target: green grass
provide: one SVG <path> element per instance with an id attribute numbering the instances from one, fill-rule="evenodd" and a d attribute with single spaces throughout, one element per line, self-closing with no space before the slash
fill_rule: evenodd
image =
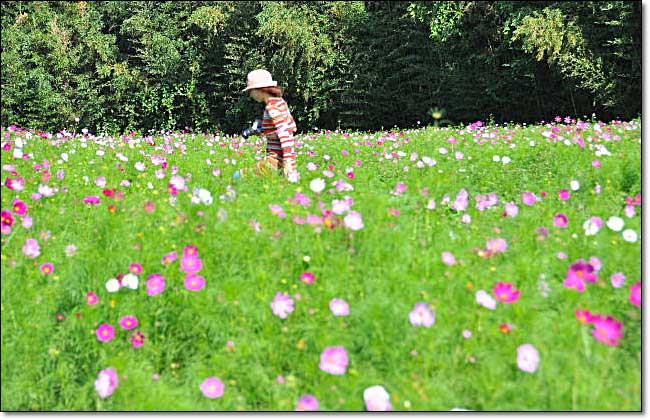
<path id="1" fill-rule="evenodd" d="M 363 389 L 379 383 L 390 393 L 394 410 L 448 410 L 455 406 L 478 410 L 641 410 L 641 310 L 629 302 L 630 286 L 640 280 L 641 240 L 630 243 L 605 226 L 594 236 L 585 236 L 582 225 L 590 216 L 622 216 L 626 228 L 641 233 L 640 207 L 633 218 L 624 217 L 625 196 L 640 194 L 640 121 L 604 126 L 622 141 L 608 141 L 591 126 L 580 135 L 594 139 L 585 149 L 543 137 L 546 127 L 489 127 L 484 131 L 498 133 L 497 144 L 475 144 L 473 132 L 430 128 L 406 132 L 396 140 L 411 139 L 394 150 L 395 141 L 369 147 L 355 142 L 376 141 L 387 133 L 317 133 L 298 137 L 316 154 L 310 158 L 304 146 L 299 155 L 300 182 L 293 184 L 282 178 L 231 180 L 235 169 L 254 164 L 255 149 L 248 144 L 238 150 L 206 145 L 207 136 L 170 134 L 188 149 L 165 155 L 170 167 L 177 165 L 181 176 L 191 173 L 188 192 L 180 192 L 173 207 L 168 201 L 169 168 L 164 179 L 154 177 L 155 166 L 139 151 L 154 152 L 145 142 L 120 148 L 121 138 L 112 138 L 117 150 L 129 157 L 120 173 L 114 151 L 97 157 L 98 144 L 89 139 L 87 148 L 80 147 L 80 135 L 56 148 L 35 134 L 23 149 L 32 159 L 12 159 L 12 151 L 2 151 L 2 165 L 13 164 L 26 181 L 25 191 L 17 192 L 2 186 L 2 209 L 11 209 L 14 197 L 29 203 L 34 226 L 25 230 L 18 217 L 11 233 L 2 237 L 2 410 L 293 410 L 300 395 L 314 394 L 323 410 L 364 410 Z M 319 213 L 318 200 L 330 207 L 332 198 L 352 197 L 366 227 L 354 232 L 342 226 L 317 232 L 313 226 L 293 224 L 292 217 Z M 207 286 L 197 293 L 184 288 L 178 260 L 164 267 L 161 258 L 190 244 L 198 246 Z M 594 340 L 590 326 L 580 324 L 573 313 L 580 308 L 615 317 L 624 324 L 624 339 L 614 348 Z M 603 263 L 598 282 L 579 293 L 562 285 L 570 264 L 596 255 Z M 489 310 L 475 303 L 476 290 L 491 292 L 497 281 L 513 282 L 522 293 L 519 301 Z M 319 357 L 325 346 L 345 346 L 350 360 L 346 375 L 334 376 L 319 370 Z M 105 282 L 127 270 L 133 261 L 144 265 L 138 289 L 107 293 Z M 30 196 L 43 181 L 31 166 L 50 160 L 52 177 L 48 184 L 69 190 L 37 201 Z M 121 385 L 106 400 L 99 397 L 93 385 L 100 369 L 116 367 Z M 517 369 L 517 346 L 531 342 L 542 356 L 538 371 L 531 374 Z M 124 315 L 136 315 L 146 339 L 144 347 L 134 349 L 117 321 Z M 431 328 L 413 327 L 407 315 L 419 300 L 436 310 L 436 323 Z M 273 314 L 269 305 L 280 290 L 292 294 L 296 309 L 284 321 Z M 209 376 L 219 376 L 226 385 L 224 396 L 214 400 L 204 397 L 198 386 Z M 506 238 L 508 251 L 486 259 L 475 254 L 490 238 Z M 167 291 L 151 298 L 146 292 L 146 276 L 160 272 L 167 280 Z M 469 192 L 469 208 L 459 213 L 440 203 L 446 193 L 452 202 L 463 187 Z M 350 303 L 350 317 L 333 317 L 327 303 L 336 296 Z M 496 192 L 501 203 L 483 212 L 476 209 L 475 195 Z M 117 327 L 115 340 L 99 343 L 93 331 L 104 321 Z M 99 175 L 107 177 L 107 186 L 125 193 L 122 202 L 104 196 L 94 181 Z M 190 203 L 192 187 L 209 189 L 215 201 L 210 205 Z M 38 239 L 42 255 L 28 259 L 21 250 L 28 238 Z M 412 152 L 438 160 L 437 166 L 418 168 L 409 159 Z M 556 194 L 574 179 L 582 185 L 566 202 Z M 332 181 L 345 178 L 355 191 L 328 193 Z M 532 207 L 522 204 L 522 192 L 549 193 Z M 286 202 L 299 190 L 313 200 L 308 208 Z M 317 176 L 326 180 L 329 187 L 318 197 L 308 186 Z M 617 271 L 627 276 L 624 288 L 614 289 L 608 278 Z M 562 229 L 552 225 L 555 213 L 567 213 L 570 226 Z M 503 217 L 504 205 L 511 200 L 519 205 L 518 217 Z M 443 251 L 452 252 L 461 263 L 447 267 L 440 259 Z M 603 143 L 612 155 L 597 157 L 589 145 Z M 405 151 L 397 164 L 379 158 L 392 151 Z M 315 284 L 305 285 L 298 279 L 305 270 L 317 275 Z M 55 263 L 55 275 L 45 276 L 38 269 L 43 262 Z M 100 304 L 87 306 L 84 296 L 93 290 L 100 296 Z M 288 215 L 283 219 L 271 214 L 270 204 L 280 204 Z M 234 201 L 220 200 L 229 184 L 237 191 Z M 409 187 L 400 197 L 389 194 L 400 181 Z M 99 206 L 81 203 L 88 194 L 102 197 Z M 3 141 L 27 135 L 2 129 Z M 68 258 L 63 250 L 71 243 L 79 247 L 76 255 Z M 145 201 L 154 200 L 157 209 L 149 214 L 142 209 Z M 547 240 L 537 240 L 541 225 L 551 230 Z M 321 171 L 334 164 L 335 178 L 325 178 Z M 516 326 L 509 335 L 499 331 L 504 322 Z M 494 155 L 511 157 L 507 165 L 492 160 Z M 148 165 L 142 174 L 133 168 L 138 160 Z M 248 224 L 253 218 L 262 225 L 259 234 Z M 540 291 L 541 280 L 551 288 L 546 298 Z M 65 150 L 70 156 L 68 163 L 56 163 Z M 306 168 L 309 161 L 322 166 L 313 173 Z M 355 179 L 346 178 L 346 167 L 354 167 Z M 425 208 L 430 197 L 436 200 L 436 210 Z M 465 212 L 473 218 L 470 224 L 460 223 Z M 56 170 L 65 168 L 65 179 L 57 179 Z M 469 340 L 461 336 L 466 328 L 474 333 Z M 225 157 L 237 159 L 237 165 L 224 164 Z M 389 215 L 388 208 L 400 209 L 400 216 Z M 131 180 L 131 187 L 119 186 L 123 178 Z M 602 161 L 602 169 L 591 166 L 593 159 Z M 229 339 L 235 342 L 234 351 L 226 351 Z M 222 169 L 221 177 L 211 174 L 215 166 Z M 568 253 L 566 261 L 555 256 L 559 251 Z M 464 152 L 464 160 L 454 158 L 454 151 Z M 602 194 L 594 194 L 596 183 L 602 186 Z"/>

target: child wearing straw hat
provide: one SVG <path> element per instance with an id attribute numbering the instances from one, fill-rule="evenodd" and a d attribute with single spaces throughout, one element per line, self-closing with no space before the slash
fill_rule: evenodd
<path id="1" fill-rule="evenodd" d="M 252 130 L 248 129 L 244 131 L 244 137 L 255 131 L 261 132 L 265 136 L 267 141 L 265 158 L 258 162 L 254 167 L 241 169 L 234 174 L 234 178 L 240 178 L 250 173 L 261 176 L 282 171 L 285 177 L 297 169 L 294 134 L 297 130 L 295 122 L 288 108 L 287 104 L 282 97 L 282 90 L 269 72 L 262 69 L 252 71 L 248 74 L 247 87 L 242 92 L 250 92 L 250 96 L 256 101 L 265 103 L 265 109 L 261 127 L 256 127 Z"/>

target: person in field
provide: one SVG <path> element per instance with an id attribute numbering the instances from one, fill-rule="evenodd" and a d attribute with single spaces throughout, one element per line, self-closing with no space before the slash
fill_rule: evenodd
<path id="1" fill-rule="evenodd" d="M 297 130 L 297 126 L 290 112 L 287 104 L 282 97 L 283 91 L 276 81 L 272 80 L 272 75 L 263 68 L 249 72 L 247 79 L 247 87 L 242 92 L 250 92 L 250 96 L 256 101 L 265 103 L 265 109 L 261 125 L 257 120 L 255 126 L 246 130 L 242 133 L 245 138 L 256 132 L 260 133 L 266 137 L 266 156 L 253 167 L 239 170 L 234 174 L 234 178 L 240 178 L 252 174 L 256 176 L 263 176 L 274 173 L 282 173 L 286 176 L 297 169 L 294 134 Z"/>

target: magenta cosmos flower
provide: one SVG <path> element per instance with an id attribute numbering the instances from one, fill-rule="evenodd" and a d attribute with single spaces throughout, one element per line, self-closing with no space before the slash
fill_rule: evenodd
<path id="1" fill-rule="evenodd" d="M 202 260 L 197 257 L 191 256 L 186 256 L 184 255 L 181 259 L 181 270 L 187 273 L 198 273 L 202 268 Z"/>
<path id="2" fill-rule="evenodd" d="M 322 371 L 335 375 L 341 375 L 345 374 L 349 361 L 347 353 L 343 346 L 337 346 L 333 347 L 328 347 L 321 353 L 320 364 L 319 366 Z"/>
<path id="3" fill-rule="evenodd" d="M 409 319 L 412 325 L 417 327 L 422 326 L 429 328 L 435 323 L 435 312 L 431 310 L 428 304 L 423 302 L 419 302 L 415 304 L 413 310 L 409 314 Z"/>
<path id="4" fill-rule="evenodd" d="M 13 212 L 18 215 L 22 216 L 26 213 L 28 209 L 28 205 L 19 199 L 15 199 L 13 202 Z"/>
<path id="5" fill-rule="evenodd" d="M 329 307 L 332 312 L 334 316 L 347 316 L 350 314 L 349 305 L 346 301 L 342 299 L 334 298 L 329 303 Z"/>
<path id="6" fill-rule="evenodd" d="M 303 283 L 308 284 L 313 284 L 315 281 L 316 277 L 313 273 L 309 272 L 305 272 L 301 274 L 300 279 Z"/>
<path id="7" fill-rule="evenodd" d="M 96 330 L 96 334 L 98 339 L 103 342 L 107 342 L 112 340 L 114 338 L 115 334 L 115 329 L 111 324 L 105 323 L 104 323 Z"/>
<path id="8" fill-rule="evenodd" d="M 199 256 L 198 248 L 194 245 L 189 245 L 184 248 L 183 255 L 185 257 L 193 257 L 198 258 Z"/>
<path id="9" fill-rule="evenodd" d="M 49 262 L 41 265 L 40 268 L 41 272 L 46 275 L 51 275 L 54 271 L 55 269 L 53 264 Z"/>
<path id="10" fill-rule="evenodd" d="M 585 282 L 596 283 L 598 279 L 593 266 L 581 259 L 579 261 L 571 265 L 567 273 L 564 283 L 565 287 L 570 288 L 574 288 L 579 292 L 584 292 L 585 288 Z"/>
<path id="11" fill-rule="evenodd" d="M 166 283 L 165 278 L 160 274 L 156 273 L 149 276 L 146 283 L 147 287 L 147 294 L 150 296 L 154 296 L 161 293 L 165 290 Z"/>
<path id="12" fill-rule="evenodd" d="M 135 332 L 137 333 L 132 334 L 131 338 L 131 342 L 134 348 L 138 348 L 142 346 L 144 344 L 145 336 L 139 331 Z"/>
<path id="13" fill-rule="evenodd" d="M 517 348 L 517 362 L 518 366 L 522 371 L 530 373 L 534 373 L 538 368 L 539 363 L 540 359 L 538 350 L 531 344 L 523 344 Z"/>
<path id="14" fill-rule="evenodd" d="M 204 396 L 212 399 L 221 397 L 224 393 L 225 386 L 221 379 L 217 377 L 210 377 L 205 379 L 201 385 L 200 389 Z"/>
<path id="15" fill-rule="evenodd" d="M 579 309 L 575 311 L 575 315 L 578 321 L 584 324 L 591 324 L 596 320 L 598 319 L 598 316 L 593 314 L 588 310 L 583 309 Z"/>
<path id="16" fill-rule="evenodd" d="M 101 398 L 106 398 L 112 394 L 118 388 L 119 384 L 119 380 L 117 372 L 114 368 L 107 368 L 100 371 L 96 380 L 94 384 L 96 390 Z"/>
<path id="17" fill-rule="evenodd" d="M 570 191 L 565 189 L 558 191 L 558 195 L 560 199 L 565 201 L 569 199 L 571 195 Z"/>
<path id="18" fill-rule="evenodd" d="M 130 330 L 135 328 L 138 326 L 139 322 L 137 318 L 133 316 L 125 316 L 120 319 L 119 324 L 123 329 Z"/>
<path id="19" fill-rule="evenodd" d="M 172 251 L 164 256 L 161 262 L 162 262 L 163 265 L 169 264 L 177 259 L 178 255 L 176 251 Z"/>
<path id="20" fill-rule="evenodd" d="M 569 220 L 567 215 L 562 213 L 558 213 L 554 218 L 554 222 L 555 226 L 560 227 L 566 227 L 568 224 Z"/>
<path id="21" fill-rule="evenodd" d="M 642 298 L 641 291 L 641 282 L 639 281 L 630 287 L 630 292 L 629 301 L 633 304 L 639 307 L 641 307 L 641 302 Z"/>
<path id="22" fill-rule="evenodd" d="M 498 300 L 504 303 L 511 303 L 516 302 L 519 298 L 521 293 L 518 289 L 517 291 L 512 283 L 498 282 L 493 289 L 493 293 Z"/>
<path id="23" fill-rule="evenodd" d="M 599 341 L 610 346 L 619 346 L 619 340 L 623 338 L 622 327 L 623 329 L 623 324 L 611 316 L 605 317 L 599 317 L 593 322 L 594 328 L 592 331 L 593 336 Z"/>
<path id="24" fill-rule="evenodd" d="M 95 196 L 88 196 L 83 199 L 84 204 L 85 203 L 90 204 L 97 204 L 101 203 L 101 199 L 99 197 Z"/>
<path id="25" fill-rule="evenodd" d="M 271 305 L 272 310 L 274 315 L 278 316 L 282 319 L 286 319 L 290 313 L 294 312 L 294 302 L 289 295 L 278 291 Z"/>
<path id="26" fill-rule="evenodd" d="M 301 396 L 295 409 L 295 411 L 317 411 L 320 405 L 318 399 L 312 395 L 309 394 Z"/>
<path id="27" fill-rule="evenodd" d="M 131 264 L 130 265 L 129 270 L 134 274 L 138 275 L 142 273 L 143 269 L 142 265 L 138 263 L 133 263 Z"/>
<path id="28" fill-rule="evenodd" d="M 193 291 L 198 291 L 202 290 L 205 286 L 206 282 L 204 277 L 193 273 L 186 275 L 185 279 L 184 284 L 187 289 Z"/>
<path id="29" fill-rule="evenodd" d="M 88 305 L 94 305 L 98 303 L 99 302 L 99 298 L 97 294 L 93 292 L 89 292 L 86 297 L 86 301 Z"/>

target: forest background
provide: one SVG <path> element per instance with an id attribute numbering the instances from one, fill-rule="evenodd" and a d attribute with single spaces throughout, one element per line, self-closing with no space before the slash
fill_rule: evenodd
<path id="1" fill-rule="evenodd" d="M 548 120 L 557 115 L 590 116 L 594 113 L 602 120 L 636 118 L 641 111 L 641 2 L 625 1 L 593 2 L 508 1 L 422 2 L 218 2 L 206 1 L 160 2 L 131 1 L 121 2 L 20 2 L 2 1 L 1 126 L 15 125 L 50 131 L 86 127 L 94 133 L 116 134 L 131 131 L 191 129 L 206 132 L 237 133 L 256 117 L 259 106 L 242 92 L 248 71 L 266 67 L 286 90 L 285 96 L 302 132 L 320 128 L 330 129 L 371 130 L 434 124 L 455 124 L 479 120 L 529 122 Z"/>

